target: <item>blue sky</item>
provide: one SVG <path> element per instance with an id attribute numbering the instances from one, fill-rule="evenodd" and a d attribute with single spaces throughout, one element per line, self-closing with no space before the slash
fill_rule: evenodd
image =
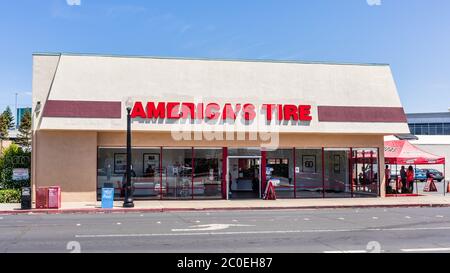
<path id="1" fill-rule="evenodd" d="M 244 0 L 68 0 L 4 0 L 0 12 L 0 111 L 8 105 L 14 108 L 15 92 L 19 92 L 18 101 L 19 106 L 31 105 L 31 53 L 36 52 L 63 52 L 190 57 L 297 60 L 369 63 L 389 63 L 392 68 L 402 102 L 407 112 L 435 112 L 446 111 L 450 105 L 450 1 L 445 0 Z"/>

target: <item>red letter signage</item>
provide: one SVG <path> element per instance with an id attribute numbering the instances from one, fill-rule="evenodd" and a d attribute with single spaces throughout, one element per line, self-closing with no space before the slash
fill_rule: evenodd
<path id="1" fill-rule="evenodd" d="M 166 110 L 165 103 L 162 102 L 158 103 L 158 105 L 156 108 L 154 102 L 148 102 L 147 105 L 147 116 L 149 119 L 153 119 L 153 118 L 157 119 L 159 118 L 164 119 L 166 115 L 165 114 Z"/>
<path id="2" fill-rule="evenodd" d="M 312 121 L 311 110 L 311 105 L 273 104 L 263 104 L 261 109 L 257 108 L 254 104 L 249 103 L 243 104 L 238 103 L 236 104 L 226 103 L 222 106 L 217 103 L 210 103 L 206 104 L 202 103 L 197 104 L 188 102 L 147 102 L 145 110 L 141 101 L 136 101 L 131 113 L 131 118 L 152 119 L 182 119 L 201 120 L 205 119 L 212 120 L 235 120 L 240 116 L 247 121 L 254 120 L 261 110 L 267 121 L 271 121 L 276 118 L 278 122 L 287 121 Z M 276 116 L 274 116 L 274 111 Z"/>
<path id="3" fill-rule="evenodd" d="M 142 104 L 141 102 L 136 102 L 134 105 L 134 106 L 131 113 L 131 118 L 141 118 L 145 119 L 146 118 L 146 114 Z"/>

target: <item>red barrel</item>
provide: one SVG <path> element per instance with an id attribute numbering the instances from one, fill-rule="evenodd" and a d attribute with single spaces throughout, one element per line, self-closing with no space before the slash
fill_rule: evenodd
<path id="1" fill-rule="evenodd" d="M 61 206 L 61 188 L 57 186 L 53 186 L 55 187 L 49 187 L 48 190 L 48 208 L 53 209 L 59 209 Z"/>

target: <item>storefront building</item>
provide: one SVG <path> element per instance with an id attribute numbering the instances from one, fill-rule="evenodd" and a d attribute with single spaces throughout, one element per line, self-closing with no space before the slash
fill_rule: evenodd
<path id="1" fill-rule="evenodd" d="M 383 169 L 384 135 L 410 133 L 406 119 L 389 66 L 376 64 L 340 64 L 288 62 L 183 59 L 63 54 L 33 54 L 33 144 L 32 181 L 33 187 L 61 185 L 63 201 L 94 201 L 99 200 L 102 186 L 114 186 L 117 201 L 124 197 L 122 188 L 126 166 L 126 125 L 127 107 L 131 108 L 132 124 L 132 157 L 134 198 L 144 200 L 171 200 L 238 199 L 261 198 L 269 180 L 275 181 L 277 198 L 383 197 L 385 192 Z"/>

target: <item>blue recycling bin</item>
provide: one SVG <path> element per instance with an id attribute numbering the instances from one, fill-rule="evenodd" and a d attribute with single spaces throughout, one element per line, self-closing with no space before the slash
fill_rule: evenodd
<path id="1" fill-rule="evenodd" d="M 114 188 L 102 188 L 102 194 L 101 203 L 101 207 L 104 209 L 113 209 L 114 201 Z"/>

